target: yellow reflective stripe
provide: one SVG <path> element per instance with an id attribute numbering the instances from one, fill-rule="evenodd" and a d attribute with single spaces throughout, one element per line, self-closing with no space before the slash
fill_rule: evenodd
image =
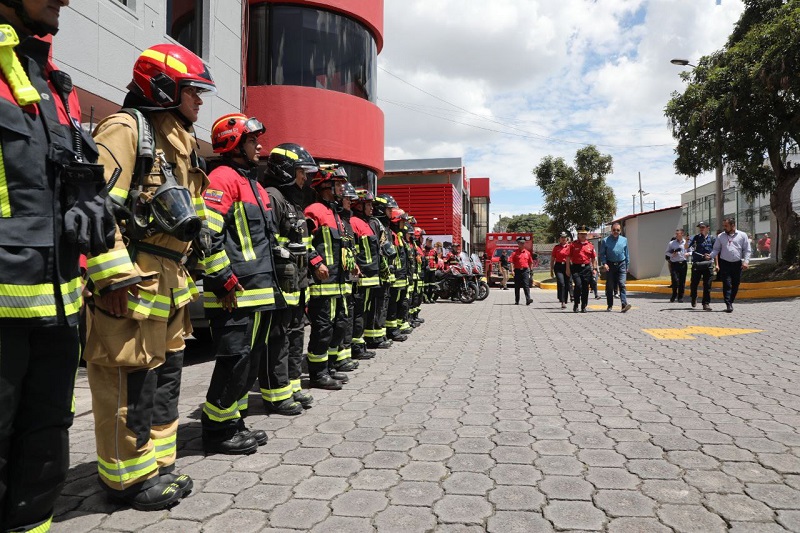
<path id="1" fill-rule="evenodd" d="M 291 306 L 295 306 L 299 305 L 300 297 L 300 291 L 294 292 L 282 292 L 285 301 L 287 305 Z"/>
<path id="2" fill-rule="evenodd" d="M 172 289 L 172 300 L 176 308 L 182 307 L 185 303 L 192 300 L 193 296 L 190 286 L 185 288 Z"/>
<path id="3" fill-rule="evenodd" d="M 53 285 L 49 284 L 25 285 L 0 284 L 0 317 L 13 318 L 36 318 L 57 316 L 56 303 Z"/>
<path id="4" fill-rule="evenodd" d="M 223 216 L 214 210 L 209 208 L 205 210 L 206 219 L 209 229 L 216 233 L 221 233 L 224 227 L 224 220 Z"/>
<path id="5" fill-rule="evenodd" d="M 171 455 L 176 452 L 177 448 L 177 439 L 176 441 L 177 433 L 173 434 L 173 435 L 159 439 L 153 439 L 155 450 L 156 459 Z"/>
<path id="6" fill-rule="evenodd" d="M 352 348 L 346 348 L 341 350 L 340 350 L 337 355 L 337 361 L 341 361 L 352 357 Z"/>
<path id="7" fill-rule="evenodd" d="M 231 264 L 224 250 L 203 259 L 201 262 L 205 269 L 205 274 L 213 274 L 222 270 Z"/>
<path id="8" fill-rule="evenodd" d="M 141 457 L 136 458 L 125 461 L 108 462 L 98 456 L 97 461 L 99 475 L 114 483 L 124 482 L 133 479 L 145 476 L 151 472 L 158 469 L 154 450 L 150 450 Z"/>
<path id="9" fill-rule="evenodd" d="M 119 249 L 110 251 L 87 259 L 87 270 L 88 274 L 95 282 L 103 280 L 118 274 L 133 272 L 134 268 L 126 249 Z"/>
<path id="10" fill-rule="evenodd" d="M 371 250 L 369 244 L 369 240 L 367 236 L 362 236 L 362 245 L 364 250 L 366 262 L 370 264 L 373 262 Z"/>
<path id="11" fill-rule="evenodd" d="M 247 410 L 249 407 L 249 393 L 246 393 L 238 402 L 238 407 L 239 411 Z"/>
<path id="12" fill-rule="evenodd" d="M 238 401 L 236 402 L 230 407 L 226 409 L 221 409 L 206 401 L 203 407 L 203 412 L 210 420 L 217 422 L 223 422 L 240 418 L 241 416 L 238 409 Z"/>
<path id="13" fill-rule="evenodd" d="M 109 195 L 116 204 L 122 205 L 125 203 L 128 197 L 129 193 L 128 189 L 118 188 L 120 187 L 113 187 L 109 193 Z"/>
<path id="14" fill-rule="evenodd" d="M 251 261 L 256 259 L 256 256 L 253 247 L 250 233 L 244 208 L 244 204 L 241 202 L 236 202 L 234 209 L 234 217 L 238 235 L 241 244 L 242 252 L 245 261 Z"/>
<path id="15" fill-rule="evenodd" d="M 364 337 L 369 338 L 377 338 L 382 337 L 384 333 L 384 329 L 370 330 L 366 330 L 365 328 L 364 333 Z"/>
<path id="16" fill-rule="evenodd" d="M 326 353 L 318 355 L 308 352 L 308 361 L 313 363 L 326 362 L 328 361 L 328 354 Z"/>
<path id="17" fill-rule="evenodd" d="M 293 390 L 291 385 L 287 385 L 287 386 L 275 389 L 267 389 L 261 388 L 260 390 L 262 397 L 265 401 L 274 402 L 285 400 L 291 398 Z"/>
<path id="18" fill-rule="evenodd" d="M 303 237 L 303 242 L 306 246 L 306 248 L 310 250 L 314 249 L 313 244 L 313 240 L 312 236 L 307 236 Z"/>
<path id="19" fill-rule="evenodd" d="M 325 254 L 325 259 L 326 265 L 330 266 L 334 265 L 333 248 L 331 232 L 330 227 L 324 226 L 321 228 L 324 242 Z"/>
<path id="20" fill-rule="evenodd" d="M 289 238 L 284 236 L 278 235 L 277 234 L 276 239 L 279 245 L 284 245 L 289 243 Z"/>
<path id="21" fill-rule="evenodd" d="M 7 186 L 7 181 L 2 149 L 0 145 L 0 218 L 7 218 L 11 217 L 11 211 L 8 187 Z"/>
<path id="22" fill-rule="evenodd" d="M 82 295 L 82 289 L 83 287 L 82 278 L 77 277 L 66 283 L 61 284 L 61 294 L 64 307 L 65 315 L 68 316 L 79 312 L 83 302 Z"/>
<path id="23" fill-rule="evenodd" d="M 243 291 L 236 291 L 237 301 L 238 307 L 257 307 L 263 305 L 275 305 L 275 296 L 274 289 L 270 288 L 260 288 L 258 289 L 246 289 Z M 203 297 L 204 301 L 203 303 L 205 308 L 222 308 L 221 304 L 213 293 L 208 292 L 204 292 Z"/>
<path id="24" fill-rule="evenodd" d="M 49 532 L 51 527 L 52 521 L 52 516 L 41 524 L 33 529 L 27 530 L 26 529 L 27 533 L 45 533 Z"/>
<path id="25" fill-rule="evenodd" d="M 299 159 L 299 155 L 293 152 L 294 151 L 287 150 L 277 147 L 270 152 L 273 153 L 283 155 L 293 160 L 297 160 Z"/>
<path id="26" fill-rule="evenodd" d="M 341 287 L 337 284 L 313 284 L 308 289 L 310 296 L 337 296 L 341 295 Z"/>
<path id="27" fill-rule="evenodd" d="M 392 282 L 392 287 L 395 288 L 404 288 L 408 286 L 408 282 L 406 279 L 402 278 L 403 279 L 396 279 L 396 280 Z"/>
<path id="28" fill-rule="evenodd" d="M 205 218 L 206 206 L 204 201 L 202 197 L 193 197 L 192 200 L 194 208 L 197 214 L 203 218 Z"/>
<path id="29" fill-rule="evenodd" d="M 150 293 L 140 290 L 138 298 L 128 292 L 128 309 L 133 312 L 138 313 L 146 317 L 151 315 L 162 318 L 168 318 L 170 313 L 171 303 L 170 297 Z"/>
<path id="30" fill-rule="evenodd" d="M 377 275 L 376 277 L 359 278 L 358 285 L 364 287 L 372 287 L 380 285 L 380 279 Z"/>
<path id="31" fill-rule="evenodd" d="M 294 392 L 298 392 L 302 390 L 301 380 L 299 379 L 293 379 L 291 380 L 290 381 L 290 385 L 293 391 Z"/>

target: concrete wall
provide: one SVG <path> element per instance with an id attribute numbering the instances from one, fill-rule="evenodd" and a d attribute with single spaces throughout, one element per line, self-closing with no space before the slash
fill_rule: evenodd
<path id="1" fill-rule="evenodd" d="M 133 64 L 141 51 L 155 44 L 174 41 L 166 33 L 166 0 L 128 0 L 129 8 L 116 0 L 77 0 L 61 11 L 60 31 L 54 40 L 54 58 L 57 64 L 72 76 L 75 85 L 106 100 L 121 104 L 127 91 L 126 87 L 131 80 Z M 226 113 L 239 111 L 241 104 L 241 74 L 242 0 L 204 0 L 204 48 L 202 57 L 208 64 L 219 91 L 217 95 L 205 98 L 196 128 L 198 140 L 209 142 L 211 123 L 215 118 Z"/>
<path id="2" fill-rule="evenodd" d="M 649 278 L 670 275 L 664 257 L 664 252 L 670 239 L 674 236 L 675 229 L 682 226 L 681 218 L 682 210 L 679 206 L 673 209 L 642 214 L 624 221 L 623 233 L 628 239 L 630 258 L 630 274 L 637 279 Z"/>

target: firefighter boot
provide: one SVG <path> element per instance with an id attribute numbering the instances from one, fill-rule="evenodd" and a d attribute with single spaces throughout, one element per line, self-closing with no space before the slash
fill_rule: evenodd
<path id="1" fill-rule="evenodd" d="M 309 381 L 310 387 L 323 389 L 330 390 L 342 390 L 342 383 L 333 378 L 329 374 L 324 374 L 318 379 L 312 379 Z"/>
<path id="2" fill-rule="evenodd" d="M 246 436 L 254 438 L 259 446 L 267 445 L 268 440 L 267 433 L 263 430 L 251 430 L 245 426 L 243 418 L 240 418 L 238 422 L 237 432 Z"/>
<path id="3" fill-rule="evenodd" d="M 100 482 L 101 487 L 105 490 L 111 500 L 122 502 L 139 511 L 154 511 L 167 509 L 178 503 L 184 493 L 177 484 L 162 481 L 161 476 L 157 476 L 140 484 L 134 485 L 123 491 L 117 491 L 110 488 L 104 483 Z"/>
<path id="4" fill-rule="evenodd" d="M 350 358 L 340 361 L 335 362 L 333 368 L 334 366 L 335 371 L 342 372 L 349 372 L 354 370 L 358 368 L 358 362 L 354 361 Z"/>
<path id="5" fill-rule="evenodd" d="M 255 438 L 238 431 L 237 427 L 230 431 L 204 431 L 202 437 L 204 451 L 208 454 L 215 453 L 233 455 L 245 455 L 253 453 L 257 450 L 258 444 Z"/>
<path id="6" fill-rule="evenodd" d="M 330 369 L 329 372 L 331 378 L 335 380 L 339 381 L 343 384 L 345 384 L 349 382 L 349 378 L 346 373 L 338 372 L 334 369 Z"/>
<path id="7" fill-rule="evenodd" d="M 313 402 L 313 396 L 301 390 L 302 391 L 297 391 L 293 393 L 293 400 L 301 404 L 304 409 L 308 409 L 312 406 Z"/>
<path id="8" fill-rule="evenodd" d="M 376 341 L 367 341 L 367 347 L 373 349 L 389 349 L 392 345 L 392 341 L 385 338 L 381 338 Z"/>
<path id="9" fill-rule="evenodd" d="M 374 358 L 376 354 L 376 352 L 368 350 L 367 351 L 366 344 L 355 344 L 352 349 L 352 359 L 358 360 L 362 360 Z"/>
<path id="10" fill-rule="evenodd" d="M 265 408 L 268 414 L 276 414 L 286 416 L 295 416 L 301 414 L 303 411 L 303 405 L 292 398 L 287 399 L 274 402 L 264 402 Z"/>
<path id="11" fill-rule="evenodd" d="M 404 342 L 408 339 L 407 335 L 403 334 L 398 331 L 390 335 L 392 341 L 400 342 Z"/>
<path id="12" fill-rule="evenodd" d="M 183 496 L 189 495 L 193 488 L 193 480 L 187 475 L 182 475 L 174 473 L 175 466 L 174 464 L 169 466 L 160 468 L 159 471 L 159 482 L 177 485 L 183 492 Z"/>

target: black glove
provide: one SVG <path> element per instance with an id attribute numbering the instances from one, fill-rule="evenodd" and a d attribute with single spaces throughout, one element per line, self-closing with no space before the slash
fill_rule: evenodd
<path id="1" fill-rule="evenodd" d="M 113 214 L 107 203 L 108 195 L 103 177 L 103 167 L 99 165 L 80 163 L 74 163 L 65 169 L 64 177 L 65 205 L 67 210 L 64 216 L 64 233 L 69 242 L 78 244 L 79 251 L 84 254 L 99 255 L 114 247 L 116 228 L 116 222 Z"/>

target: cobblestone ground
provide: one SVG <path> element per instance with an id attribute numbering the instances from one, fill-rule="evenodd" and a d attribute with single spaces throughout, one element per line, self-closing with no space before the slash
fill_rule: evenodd
<path id="1" fill-rule="evenodd" d="M 198 415 L 213 365 L 206 348 L 193 343 L 184 373 L 179 458 L 180 471 L 195 478 L 195 492 L 168 512 L 141 513 L 109 505 L 96 484 L 91 407 L 86 377 L 79 378 L 77 416 L 71 435 L 72 465 L 53 529 L 57 532 L 94 531 L 261 531 L 296 530 L 358 532 L 469 531 L 524 532 L 577 530 L 627 532 L 800 531 L 800 352 L 795 334 L 800 323 L 800 301 L 738 302 L 734 314 L 700 312 L 654 295 L 632 296 L 633 311 L 606 313 L 604 300 L 593 301 L 588 314 L 560 311 L 553 292 L 534 290 L 532 306 L 513 306 L 513 291 L 493 290 L 488 300 L 468 305 L 446 302 L 422 307 L 426 322 L 410 339 L 360 366 L 343 392 L 314 391 L 315 407 L 297 418 L 267 417 L 253 395 L 249 424 L 268 431 L 270 440 L 258 453 L 247 457 L 202 456 Z M 752 328 L 762 332 L 723 336 L 692 333 L 694 340 L 662 340 L 642 330 L 685 327 Z"/>

